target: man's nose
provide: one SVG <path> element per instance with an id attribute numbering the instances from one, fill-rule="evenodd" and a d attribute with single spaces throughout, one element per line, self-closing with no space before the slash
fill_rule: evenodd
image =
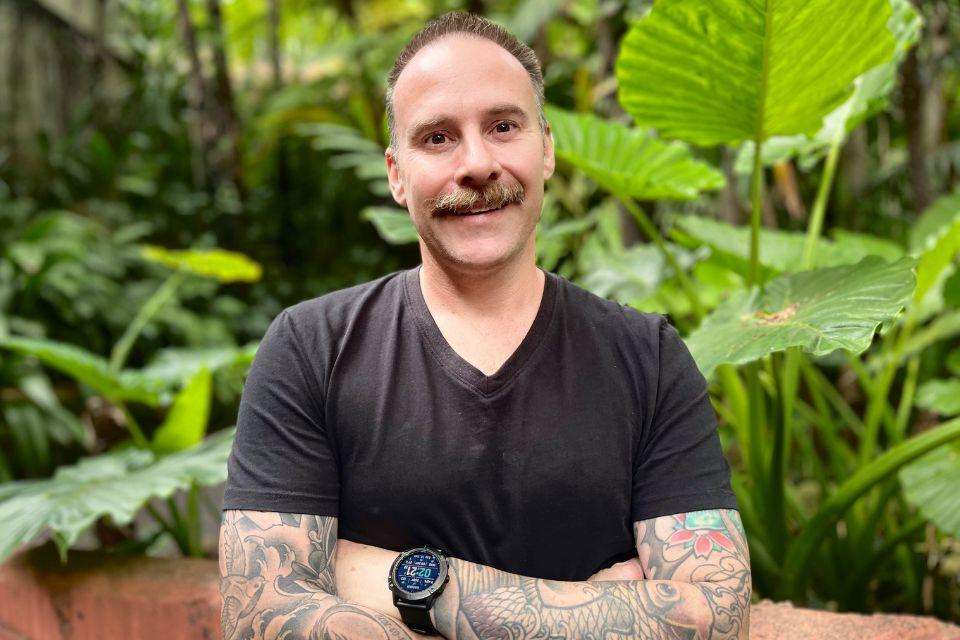
<path id="1" fill-rule="evenodd" d="M 479 133 L 464 134 L 461 145 L 460 165 L 457 169 L 455 177 L 457 184 L 464 186 L 480 187 L 488 183 L 499 179 L 502 169 L 498 161 L 492 152 L 486 140 Z"/>

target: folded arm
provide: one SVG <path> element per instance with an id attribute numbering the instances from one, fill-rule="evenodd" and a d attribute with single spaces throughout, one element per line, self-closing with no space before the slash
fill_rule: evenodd
<path id="1" fill-rule="evenodd" d="M 226 510 L 222 516 L 219 548 L 222 639 L 229 640 L 241 638 L 255 640 L 331 638 L 411 640 L 425 637 L 413 632 L 400 622 L 381 612 L 338 597 L 336 589 L 334 550 L 337 544 L 337 518 L 322 516 L 241 510 Z"/>
<path id="2" fill-rule="evenodd" d="M 639 555 L 647 579 L 609 582 L 564 582 L 520 576 L 454 559 L 452 588 L 440 597 L 434 610 L 437 627 L 446 638 L 454 639 L 496 637 L 509 630 L 515 638 L 538 637 L 576 638 L 587 637 L 700 638 L 747 638 L 750 577 L 747 550 L 737 512 L 729 510 L 711 510 L 652 519 L 634 524 Z"/>
<path id="3" fill-rule="evenodd" d="M 708 510 L 662 517 L 634 523 L 640 564 L 646 579 L 574 582 L 548 580 L 517 575 L 458 559 L 451 559 L 451 580 L 433 607 L 432 616 L 439 632 L 448 639 L 552 637 L 556 638 L 615 637 L 727 639 L 748 637 L 751 585 L 748 550 L 738 512 L 732 510 Z M 398 615 L 383 580 L 396 553 L 364 545 L 349 544 L 338 558 L 354 569 L 343 581 L 344 590 L 356 595 L 357 601 L 394 616 Z"/>

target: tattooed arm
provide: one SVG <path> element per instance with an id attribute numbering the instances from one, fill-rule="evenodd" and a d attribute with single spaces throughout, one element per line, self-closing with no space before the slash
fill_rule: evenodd
<path id="1" fill-rule="evenodd" d="M 738 512 L 734 510 L 708 510 L 657 518 L 635 523 L 636 541 L 644 579 L 622 579 L 623 573 L 611 581 L 566 582 L 525 577 L 458 559 L 451 559 L 451 580 L 430 612 L 437 628 L 447 639 L 510 638 L 677 638 L 722 639 L 747 638 L 751 585 L 748 550 Z M 346 580 L 342 595 L 388 614 L 397 611 L 388 600 L 384 577 L 395 553 L 374 547 L 347 542 L 344 560 L 359 569 Z M 372 576 L 368 584 L 353 583 L 361 573 Z M 603 571 L 592 577 L 604 580 Z"/>
<path id="2" fill-rule="evenodd" d="M 337 543 L 337 519 L 333 517 L 244 510 L 225 510 L 221 522 L 219 548 L 222 638 L 252 640 L 318 640 L 330 638 L 409 640 L 426 637 L 415 633 L 398 621 L 378 611 L 345 600 L 337 596 L 334 566 L 334 553 Z"/>
<path id="3" fill-rule="evenodd" d="M 446 638 L 530 637 L 572 638 L 593 637 L 617 637 L 722 639 L 747 637 L 751 587 L 748 550 L 738 512 L 731 510 L 708 510 L 651 519 L 635 523 L 637 547 L 646 579 L 608 582 L 563 582 L 519 576 L 457 559 L 452 562 L 454 578 L 432 610 L 438 629 Z"/>

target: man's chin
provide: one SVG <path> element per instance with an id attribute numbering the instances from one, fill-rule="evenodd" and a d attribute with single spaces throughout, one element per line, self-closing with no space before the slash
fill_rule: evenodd
<path id="1" fill-rule="evenodd" d="M 461 251 L 456 247 L 447 246 L 441 253 L 440 259 L 444 263 L 461 272 L 483 273 L 495 270 L 517 258 L 519 251 L 511 247 L 499 247 L 484 251 L 478 251 L 476 247 L 467 248 Z"/>

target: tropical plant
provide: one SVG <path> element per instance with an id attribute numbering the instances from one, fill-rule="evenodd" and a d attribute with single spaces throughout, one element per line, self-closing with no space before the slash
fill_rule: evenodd
<path id="1" fill-rule="evenodd" d="M 243 255 L 221 250 L 171 251 L 145 244 L 141 249 L 142 259 L 170 267 L 173 271 L 145 303 L 113 347 L 109 360 L 69 343 L 7 334 L 0 336 L 0 349 L 31 357 L 102 398 L 121 411 L 131 438 L 107 453 L 83 458 L 75 465 L 59 466 L 51 479 L 29 479 L 0 484 L 0 517 L 9 524 L 0 535 L 0 561 L 45 530 L 50 531 L 63 559 L 80 534 L 104 515 L 115 528 L 130 523 L 136 513 L 145 508 L 161 528 L 145 541 L 133 539 L 131 548 L 143 549 L 165 532 L 170 534 L 184 555 L 201 555 L 199 510 L 200 486 L 221 483 L 226 477 L 226 459 L 232 440 L 232 428 L 205 438 L 210 414 L 213 370 L 227 366 L 247 366 L 252 360 L 256 345 L 231 349 L 219 348 L 184 354 L 165 353 L 154 362 L 137 371 L 123 368 L 131 347 L 147 325 L 176 294 L 178 287 L 189 277 L 210 278 L 220 283 L 257 281 L 261 274 L 260 266 Z M 149 438 L 128 406 L 131 402 L 153 407 L 167 407 L 166 417 Z M 187 513 L 183 513 L 171 494 L 180 489 L 188 491 Z M 150 502 L 155 498 L 165 498 L 169 513 L 165 518 Z"/>

